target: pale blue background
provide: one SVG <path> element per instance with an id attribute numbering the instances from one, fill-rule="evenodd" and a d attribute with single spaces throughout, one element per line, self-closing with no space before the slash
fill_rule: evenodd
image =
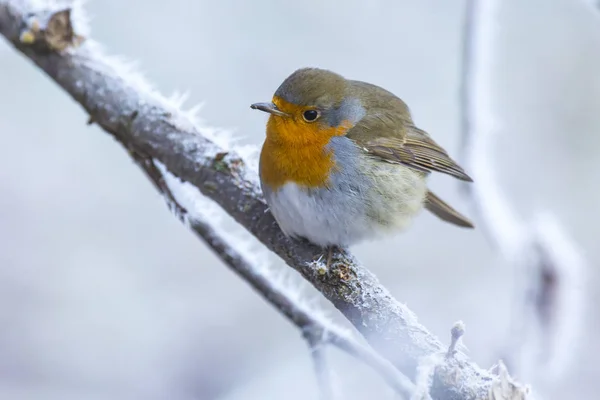
<path id="1" fill-rule="evenodd" d="M 221 264 L 168 211 L 161 198 L 111 136 L 85 124 L 86 115 L 71 99 L 29 62 L 0 40 L 0 347 L 0 399 L 315 399 L 315 381 L 306 347 L 299 332 Z M 190 89 L 190 105 L 206 102 L 201 114 L 209 125 L 232 129 L 248 143 L 261 144 L 266 116 L 249 109 L 249 103 L 269 100 L 276 87 L 294 69 L 305 66 L 330 68 L 349 77 L 378 83 L 399 95 L 410 105 L 417 123 L 456 156 L 458 149 L 457 85 L 463 0 L 400 0 L 214 1 L 98 0 L 89 2 L 93 35 L 113 53 L 139 61 L 145 74 L 164 94 Z M 600 260 L 599 238 L 600 124 L 600 18 L 579 0 L 504 1 L 499 20 L 502 41 L 496 50 L 501 64 L 496 79 L 500 92 L 498 117 L 503 127 L 494 156 L 503 186 L 525 217 L 540 205 L 554 211 L 574 239 L 584 248 L 592 269 L 588 274 L 592 289 L 582 345 L 568 374 L 542 388 L 550 399 L 589 398 L 600 391 L 598 360 L 600 347 L 596 266 Z M 408 234 L 356 247 L 355 252 L 400 300 L 407 303 L 425 325 L 446 342 L 452 322 L 461 318 L 468 325 L 465 340 L 470 356 L 486 369 L 496 361 L 504 341 L 513 282 L 510 269 L 477 231 L 458 230 L 423 213 Z M 367 370 L 336 354 L 333 365 L 344 386 L 347 398 L 369 398 L 388 389 Z M 454 180 L 438 176 L 431 182 L 436 191 L 462 210 L 467 210 Z"/>

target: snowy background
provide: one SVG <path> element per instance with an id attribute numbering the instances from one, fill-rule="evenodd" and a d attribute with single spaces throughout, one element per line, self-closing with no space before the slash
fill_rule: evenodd
<path id="1" fill-rule="evenodd" d="M 85 113 L 39 70 L 0 39 L 0 399 L 179 399 L 260 400 L 316 398 L 316 384 L 308 352 L 299 332 L 218 261 L 168 211 L 162 199 L 118 144 L 95 126 L 87 127 Z M 201 114 L 207 124 L 231 130 L 246 143 L 261 144 L 266 116 L 248 108 L 252 102 L 267 101 L 282 80 L 300 66 L 318 66 L 386 87 L 409 103 L 418 126 L 429 131 L 452 155 L 458 155 L 458 84 L 463 1 L 435 0 L 307 0 L 302 2 L 221 0 L 217 1 L 97 0 L 89 2 L 93 36 L 112 52 L 139 61 L 143 71 L 162 93 L 191 90 L 189 105 L 205 102 Z M 598 275 L 600 223 L 600 134 L 600 15 L 577 0 L 506 0 L 498 17 L 500 40 L 495 51 L 501 65 L 494 77 L 499 94 L 497 116 L 502 128 L 494 157 L 502 185 L 524 217 L 541 207 L 553 210 L 567 231 L 584 250 L 588 261 L 589 305 L 599 304 Z M 420 321 L 446 342 L 453 322 L 461 318 L 466 324 L 469 355 L 484 368 L 493 365 L 503 348 L 514 281 L 512 271 L 477 231 L 459 230 L 424 213 L 407 234 L 355 247 L 355 253 L 397 297 L 418 314 Z M 588 398 L 600 390 L 598 359 L 600 355 L 600 314 L 591 306 L 573 364 L 560 378 L 540 388 L 548 399 Z M 335 369 L 347 398 L 369 398 L 386 385 L 333 349 Z M 436 193 L 466 212 L 456 181 L 441 175 L 431 180 Z M 299 287 L 307 286 L 292 273 Z M 286 268 L 274 257 L 275 267 Z M 331 317 L 344 322 L 334 310 Z"/>

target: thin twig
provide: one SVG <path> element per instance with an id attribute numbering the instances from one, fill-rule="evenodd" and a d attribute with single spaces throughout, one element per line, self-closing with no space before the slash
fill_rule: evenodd
<path id="1" fill-rule="evenodd" d="M 333 382 L 331 372 L 328 368 L 325 351 L 325 343 L 328 341 L 323 336 L 324 332 L 319 329 L 316 333 L 313 329 L 309 331 L 305 331 L 305 335 L 309 348 L 313 362 L 321 400 L 331 400 L 335 399 Z"/>
<path id="2" fill-rule="evenodd" d="M 499 187 L 491 164 L 493 148 L 490 143 L 491 132 L 495 127 L 491 116 L 484 109 L 491 106 L 489 87 L 477 81 L 477 71 L 485 70 L 486 75 L 490 73 L 489 69 L 493 67 L 491 59 L 493 50 L 491 43 L 485 42 L 493 31 L 493 15 L 496 2 L 492 0 L 467 0 L 464 13 L 461 67 L 459 81 L 460 128 L 461 137 L 460 158 L 478 185 L 461 184 L 467 199 L 470 203 L 474 218 L 478 221 L 477 225 L 491 244 L 505 254 L 516 253 L 522 241 L 523 229 L 520 222 Z M 485 75 L 485 79 L 490 77 Z"/>
<path id="3" fill-rule="evenodd" d="M 459 158 L 466 162 L 468 155 L 468 150 L 472 145 L 472 123 L 470 109 L 473 83 L 471 78 L 473 74 L 474 42 L 474 29 L 477 0 L 466 0 L 462 30 L 461 64 L 459 84 L 459 104 L 461 105 L 460 114 L 460 137 Z M 468 190 L 472 189 L 472 185 L 461 185 L 464 190 Z"/>

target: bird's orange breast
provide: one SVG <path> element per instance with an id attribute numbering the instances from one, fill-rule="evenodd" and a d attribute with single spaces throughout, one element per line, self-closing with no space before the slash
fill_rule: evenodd
<path id="1" fill-rule="evenodd" d="M 304 108 L 286 102 L 276 96 L 272 101 L 282 110 L 291 115 L 292 117 L 270 116 L 267 125 L 266 137 L 260 156 L 260 175 L 262 182 L 274 190 L 289 182 L 312 188 L 327 186 L 331 174 L 336 166 L 332 151 L 326 147 L 332 137 L 344 135 L 350 127 L 350 123 L 343 123 L 335 127 L 331 127 L 319 122 L 307 123 L 302 119 L 301 114 Z"/>
<path id="2" fill-rule="evenodd" d="M 274 190 L 289 182 L 293 182 L 297 184 L 309 187 L 321 187 L 326 186 L 329 176 L 334 165 L 333 155 L 325 147 L 326 143 L 294 148 L 270 140 L 266 140 L 262 148 L 260 159 L 260 175 L 262 182 Z"/>

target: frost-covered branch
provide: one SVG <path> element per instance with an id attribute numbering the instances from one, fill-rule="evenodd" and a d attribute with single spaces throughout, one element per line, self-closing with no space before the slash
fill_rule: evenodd
<path id="1" fill-rule="evenodd" d="M 53 19 L 62 8 L 49 0 L 0 0 L 0 33 L 17 49 L 30 59 L 86 110 L 91 121 L 111 134 L 133 154 L 145 160 L 160 162 L 169 173 L 195 187 L 205 196 L 215 202 L 270 250 L 277 254 L 291 267 L 297 271 L 331 302 L 362 334 L 376 351 L 390 361 L 402 373 L 414 378 L 422 358 L 445 353 L 444 345 L 420 324 L 412 311 L 392 297 L 374 275 L 349 254 L 335 253 L 329 270 L 314 260 L 323 250 L 306 243 L 290 240 L 285 237 L 268 211 L 260 191 L 254 164 L 249 157 L 243 158 L 223 138 L 195 121 L 194 112 L 183 112 L 178 104 L 163 97 L 135 72 L 121 61 L 104 53 L 99 45 L 88 38 L 85 21 L 77 2 L 69 18 Z M 448 400 L 484 398 L 498 378 L 479 368 L 464 355 L 460 353 L 436 365 L 430 387 L 431 398 Z M 331 342 L 346 351 L 357 352 L 363 360 L 373 359 L 374 353 L 350 346 L 347 341 L 330 337 Z M 72 17 L 74 29 L 69 25 Z"/>
<path id="2" fill-rule="evenodd" d="M 503 2 L 496 0 L 468 0 L 465 12 L 460 100 L 462 113 L 461 127 L 462 137 L 462 159 L 477 185 L 464 185 L 479 227 L 484 230 L 491 245 L 514 267 L 518 281 L 514 318 L 509 338 L 508 348 L 505 353 L 511 367 L 527 379 L 552 379 L 567 368 L 574 355 L 574 348 L 580 328 L 583 305 L 583 276 L 585 264 L 580 252 L 552 215 L 544 212 L 536 215 L 530 221 L 526 221 L 517 215 L 499 184 L 493 166 L 493 137 L 499 129 L 495 116 L 493 75 L 495 63 L 494 56 L 497 25 L 495 20 L 498 8 Z"/>
<path id="3" fill-rule="evenodd" d="M 254 288 L 263 298 L 277 309 L 302 331 L 308 343 L 312 355 L 323 400 L 331 400 L 333 391 L 328 369 L 324 356 L 324 347 L 329 344 L 337 347 L 371 367 L 382 376 L 397 393 L 409 397 L 414 391 L 414 385 L 387 360 L 380 356 L 367 346 L 362 345 L 341 329 L 321 315 L 318 310 L 308 309 L 300 299 L 295 298 L 290 290 L 269 275 L 267 270 L 249 261 L 226 238 L 224 233 L 220 233 L 207 221 L 212 219 L 208 214 L 209 205 L 204 205 L 203 210 L 192 215 L 173 192 L 172 187 L 178 184 L 173 177 L 152 159 L 131 151 L 131 155 L 155 187 L 164 197 L 171 211 L 195 233 L 231 269 Z"/>

